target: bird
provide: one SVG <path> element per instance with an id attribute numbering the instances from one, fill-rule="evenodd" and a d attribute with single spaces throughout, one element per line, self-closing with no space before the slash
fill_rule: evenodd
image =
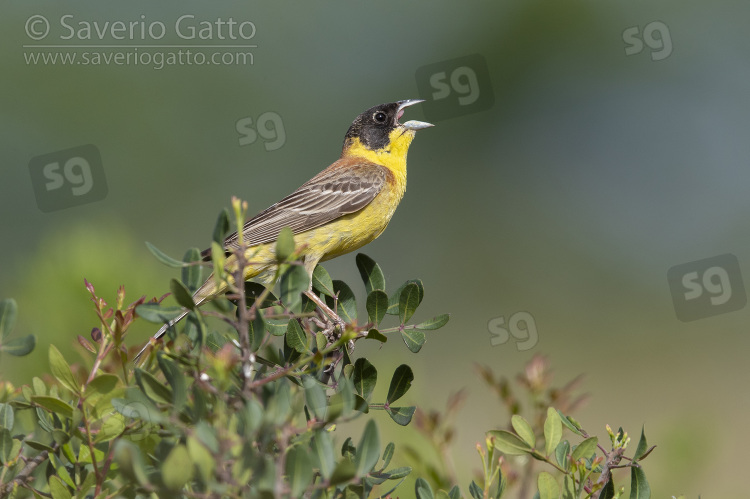
<path id="1" fill-rule="evenodd" d="M 275 243 L 282 229 L 290 227 L 305 269 L 311 277 L 317 264 L 356 250 L 376 239 L 386 228 L 405 193 L 407 176 L 407 152 L 417 131 L 435 125 L 420 121 L 399 122 L 406 108 L 425 101 L 415 98 L 371 107 L 355 118 L 345 135 L 341 157 L 290 194 L 248 220 L 243 226 L 242 237 L 236 232 L 225 238 L 223 247 L 227 256 L 225 268 L 230 269 L 238 262 L 233 252 L 244 246 L 249 265 L 245 268 L 244 279 L 258 278 L 267 282 L 268 276 L 273 276 L 276 266 Z M 199 306 L 224 293 L 227 288 L 227 283 L 217 283 L 212 274 L 193 294 L 194 305 Z M 151 345 L 189 313 L 185 309 L 180 315 L 163 325 L 153 337 L 135 357 L 135 363 Z M 335 314 L 309 289 L 306 294 L 328 315 Z M 201 252 L 204 260 L 211 260 L 211 249 Z"/>

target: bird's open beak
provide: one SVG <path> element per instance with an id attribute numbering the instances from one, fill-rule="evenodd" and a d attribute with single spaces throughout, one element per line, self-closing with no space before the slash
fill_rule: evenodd
<path id="1" fill-rule="evenodd" d="M 424 102 L 424 100 L 416 99 L 411 99 L 409 100 L 399 101 L 398 103 L 399 105 L 397 110 L 396 121 L 396 125 L 400 125 L 409 130 L 413 130 L 414 131 L 434 126 L 434 125 L 430 123 L 413 120 L 407 121 L 406 123 L 400 124 L 398 121 L 403 114 L 405 108 L 418 103 Z"/>

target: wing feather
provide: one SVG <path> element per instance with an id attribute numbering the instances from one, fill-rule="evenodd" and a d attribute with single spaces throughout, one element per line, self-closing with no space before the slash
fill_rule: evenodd
<path id="1" fill-rule="evenodd" d="M 294 233 L 301 233 L 320 226 L 344 215 L 356 212 L 368 205 L 382 189 L 391 173 L 388 169 L 380 165 L 360 159 L 342 158 L 304 184 L 292 193 L 246 222 L 243 231 L 245 243 L 251 246 L 268 243 L 276 240 L 281 229 L 286 226 L 290 227 Z M 235 249 L 239 246 L 236 232 L 225 239 L 224 246 L 227 251 Z M 203 259 L 210 259 L 210 249 L 202 252 Z"/>

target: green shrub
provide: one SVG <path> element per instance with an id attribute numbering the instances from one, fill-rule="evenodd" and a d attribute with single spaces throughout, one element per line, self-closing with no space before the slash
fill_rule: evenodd
<path id="1" fill-rule="evenodd" d="M 409 467 L 391 467 L 392 457 L 402 450 L 381 441 L 375 413 L 384 412 L 396 425 L 410 425 L 417 408 L 401 402 L 416 376 L 405 363 L 386 375 L 388 391 L 384 401 L 372 398 L 380 374 L 372 359 L 351 357 L 359 341 L 385 342 L 399 336 L 411 352 L 419 352 L 431 331 L 441 328 L 450 320 L 447 314 L 416 323 L 412 320 L 425 295 L 421 280 L 409 280 L 389 293 L 381 267 L 363 253 L 355 258 L 364 283 L 366 317 L 358 317 L 355 294 L 347 283 L 333 280 L 321 265 L 314 270 L 312 290 L 343 318 L 343 325 L 322 314 L 304 294 L 310 282 L 297 257 L 291 232 L 284 232 L 277 245 L 279 295 L 257 283 L 229 287 L 226 297 L 215 300 L 216 310 L 196 307 L 190 295 L 201 282 L 203 262 L 194 248 L 178 261 L 149 246 L 160 261 L 182 269 L 182 279 L 170 282 L 170 290 L 181 307 L 163 307 L 159 300 L 140 299 L 126 306 L 124 289 L 119 288 L 114 306 L 108 305 L 86 281 L 98 319 L 90 338 L 77 337 L 89 356 L 85 366 L 70 366 L 54 345 L 49 348 L 49 371 L 19 389 L 0 383 L 0 497 L 50 497 L 57 499 L 92 497 L 282 497 L 343 498 L 389 496 L 413 470 Z M 515 486 L 525 495 L 537 490 L 538 498 L 620 497 L 610 473 L 621 466 L 631 468 L 631 498 L 651 497 L 640 462 L 650 452 L 643 434 L 631 459 L 623 456 L 629 440 L 625 431 L 611 432 L 606 450 L 572 418 L 550 406 L 564 399 L 537 397 L 531 423 L 519 415 L 520 409 L 501 382 L 495 383 L 488 370 L 481 374 L 504 397 L 513 415 L 509 429 L 488 431 L 484 446 L 478 446 L 482 467 L 481 476 L 465 489 L 473 498 L 498 498 Z M 138 347 L 126 343 L 128 328 L 138 319 L 162 324 L 179 314 L 183 307 L 190 310 L 178 333 L 172 327 L 163 345 L 154 348 L 139 367 L 131 362 Z M 417 480 L 413 494 L 420 499 L 462 497 L 454 476 L 433 469 Z M 34 348 L 34 336 L 6 341 L 17 315 L 14 301 L 0 301 L 0 353 L 24 355 Z M 524 455 L 542 462 L 556 475 L 523 464 L 525 476 L 537 479 L 516 480 L 511 456 Z M 368 420 L 359 436 L 340 435 L 340 424 L 360 418 Z M 226 209 L 218 221 L 214 240 L 221 241 L 229 225 Z M 427 426 L 419 413 L 417 428 L 435 442 L 438 425 Z M 420 449 L 405 449 L 421 473 Z M 225 280 L 221 258 L 214 258 L 213 272 Z M 437 445 L 445 455 L 450 439 L 444 433 Z M 239 282 L 246 260 L 238 255 L 241 264 L 232 282 Z M 217 318 L 229 327 L 225 332 L 206 319 Z M 234 203 L 238 227 L 244 218 L 238 203 Z M 572 438 L 562 439 L 566 429 Z"/>

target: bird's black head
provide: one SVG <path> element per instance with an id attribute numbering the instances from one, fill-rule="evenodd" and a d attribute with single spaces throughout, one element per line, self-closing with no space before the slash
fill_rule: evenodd
<path id="1" fill-rule="evenodd" d="M 432 126 L 431 124 L 417 121 L 411 121 L 401 124 L 399 120 L 403 114 L 406 107 L 422 102 L 421 100 L 405 100 L 392 103 L 384 104 L 370 108 L 358 116 L 353 122 L 346 134 L 344 142 L 344 149 L 351 145 L 357 138 L 362 146 L 373 151 L 384 149 L 389 145 L 392 139 L 392 133 L 400 129 L 402 133 L 409 132 L 413 134 L 416 130 Z"/>

